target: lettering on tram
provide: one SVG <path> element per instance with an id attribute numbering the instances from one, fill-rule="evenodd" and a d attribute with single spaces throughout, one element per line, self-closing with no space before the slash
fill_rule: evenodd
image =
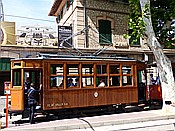
<path id="1" fill-rule="evenodd" d="M 140 83 L 142 78 L 139 72 L 143 72 L 146 70 L 146 66 L 144 62 L 138 61 L 133 59 L 118 57 L 72 57 L 67 56 L 63 57 L 59 56 L 55 57 L 49 57 L 45 58 L 43 57 L 39 57 L 34 59 L 30 58 L 27 58 L 11 60 L 12 70 L 12 78 L 11 101 L 11 111 L 20 111 L 23 113 L 29 108 L 26 102 L 25 89 L 25 80 L 30 77 L 30 82 L 36 86 L 36 89 L 40 89 L 40 93 L 37 99 L 37 111 L 48 113 L 56 114 L 63 109 L 66 109 L 70 111 L 74 109 L 103 108 L 108 109 L 109 107 L 113 110 L 117 110 L 118 105 L 136 104 L 140 102 L 140 98 L 146 100 L 146 95 L 140 95 Z"/>

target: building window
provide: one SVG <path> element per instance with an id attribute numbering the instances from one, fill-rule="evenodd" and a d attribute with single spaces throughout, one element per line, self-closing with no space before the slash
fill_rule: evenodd
<path id="1" fill-rule="evenodd" d="M 129 44 L 133 46 L 139 46 L 140 44 L 140 38 L 136 39 L 136 36 L 132 36 L 129 40 Z M 132 30 L 129 30 L 129 34 L 132 34 Z"/>
<path id="2" fill-rule="evenodd" d="M 112 36 L 111 25 L 111 21 L 107 20 L 100 20 L 98 21 L 99 25 L 99 43 L 102 44 L 108 44 L 112 43 Z"/>
<path id="3" fill-rule="evenodd" d="M 0 71 L 10 71 L 10 59 L 8 58 L 1 58 L 0 61 Z"/>

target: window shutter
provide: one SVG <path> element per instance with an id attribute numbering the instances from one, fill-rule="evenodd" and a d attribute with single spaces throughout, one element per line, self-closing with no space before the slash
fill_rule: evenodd
<path id="1" fill-rule="evenodd" d="M 111 28 L 111 21 L 105 20 L 99 20 L 99 43 L 104 44 L 108 44 L 112 43 L 112 36 L 111 33 L 112 35 Z"/>

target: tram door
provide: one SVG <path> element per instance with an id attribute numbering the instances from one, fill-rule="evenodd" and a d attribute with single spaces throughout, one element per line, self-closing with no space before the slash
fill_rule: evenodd
<path id="1" fill-rule="evenodd" d="M 23 111 L 27 104 L 26 102 L 27 102 L 26 96 L 27 97 L 25 94 L 25 88 L 24 84 L 28 76 L 29 80 L 30 78 L 30 83 L 34 83 L 35 87 L 39 89 L 40 84 L 42 84 L 42 76 L 41 78 L 42 74 L 41 69 L 13 69 L 12 72 L 12 80 L 11 97 L 11 110 Z M 41 100 L 41 98 L 37 98 L 40 100 Z"/>

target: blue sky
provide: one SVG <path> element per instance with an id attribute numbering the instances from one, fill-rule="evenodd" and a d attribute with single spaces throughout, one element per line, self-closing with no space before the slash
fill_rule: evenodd
<path id="1" fill-rule="evenodd" d="M 38 25 L 36 24 L 43 26 L 49 26 L 56 29 L 56 26 L 55 17 L 51 16 L 48 16 L 49 13 L 52 6 L 54 2 L 54 0 L 2 0 L 4 11 L 5 16 L 4 20 L 7 21 L 16 22 L 16 27 L 19 28 L 20 26 L 29 25 Z M 9 15 L 18 16 L 32 18 L 47 20 L 49 20 L 48 21 L 36 20 L 20 18 L 16 17 L 8 16 Z M 53 21 L 54 22 L 47 22 L 49 21 Z"/>

